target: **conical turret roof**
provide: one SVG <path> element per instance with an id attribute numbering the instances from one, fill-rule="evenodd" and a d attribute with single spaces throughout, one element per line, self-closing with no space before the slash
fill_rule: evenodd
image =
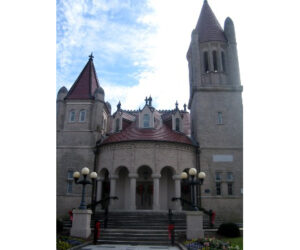
<path id="1" fill-rule="evenodd" d="M 212 10 L 209 5 L 207 1 L 205 0 L 203 4 L 201 12 L 197 23 L 196 30 L 198 33 L 199 38 L 199 42 L 218 41 L 222 41 L 226 42 L 227 41 L 222 28 Z"/>
<path id="2" fill-rule="evenodd" d="M 98 82 L 98 81 L 95 69 L 93 62 L 93 56 L 91 53 L 89 60 L 85 66 L 75 82 L 69 91 L 66 97 L 66 99 L 93 99 L 95 90 L 100 86 Z"/>

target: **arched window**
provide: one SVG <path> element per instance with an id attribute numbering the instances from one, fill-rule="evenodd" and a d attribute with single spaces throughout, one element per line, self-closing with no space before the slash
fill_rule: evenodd
<path id="1" fill-rule="evenodd" d="M 207 73 L 209 72 L 209 64 L 208 57 L 208 53 L 206 50 L 203 55 L 204 67 L 204 72 Z"/>
<path id="2" fill-rule="evenodd" d="M 85 120 L 86 114 L 86 110 L 81 110 L 79 114 L 79 120 L 80 122 L 84 122 Z"/>
<path id="3" fill-rule="evenodd" d="M 225 54 L 223 50 L 221 54 L 221 60 L 222 58 L 221 62 L 222 60 L 222 66 L 223 72 L 226 72 L 225 56 Z"/>
<path id="4" fill-rule="evenodd" d="M 144 128 L 149 128 L 150 126 L 150 118 L 149 114 L 144 114 L 143 119 Z"/>
<path id="5" fill-rule="evenodd" d="M 175 122 L 176 124 L 176 131 L 178 131 L 179 133 L 180 129 L 180 122 L 179 118 L 176 118 Z"/>
<path id="6" fill-rule="evenodd" d="M 213 68 L 214 72 L 218 72 L 218 68 L 217 57 L 217 52 L 215 49 L 213 52 Z"/>
<path id="7" fill-rule="evenodd" d="M 69 121 L 71 122 L 75 122 L 75 111 L 73 110 L 71 110 L 69 114 Z"/>
<path id="8" fill-rule="evenodd" d="M 117 117 L 116 122 L 115 130 L 117 133 L 120 129 L 120 119 L 118 118 Z"/>
<path id="9" fill-rule="evenodd" d="M 105 132 L 106 130 L 107 119 L 105 118 L 103 118 L 102 124 L 102 128 Z"/>

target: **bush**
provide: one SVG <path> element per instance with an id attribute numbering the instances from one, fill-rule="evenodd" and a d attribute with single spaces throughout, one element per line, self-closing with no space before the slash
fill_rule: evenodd
<path id="1" fill-rule="evenodd" d="M 63 222 L 61 220 L 57 220 L 57 233 L 62 233 L 63 231 Z"/>
<path id="2" fill-rule="evenodd" d="M 223 223 L 225 224 L 221 224 L 217 232 L 220 235 L 227 237 L 240 237 L 240 233 L 239 229 L 237 225 L 233 223 Z"/>

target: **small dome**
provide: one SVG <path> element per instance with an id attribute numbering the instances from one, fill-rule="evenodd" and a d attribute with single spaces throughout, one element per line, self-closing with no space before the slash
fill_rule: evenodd
<path id="1" fill-rule="evenodd" d="M 58 94 L 64 94 L 68 92 L 67 88 L 64 86 L 59 89 Z"/>
<path id="2" fill-rule="evenodd" d="M 95 90 L 95 94 L 97 94 L 97 93 L 105 95 L 104 89 L 100 86 Z"/>
<path id="3" fill-rule="evenodd" d="M 63 86 L 63 87 L 60 88 L 57 94 L 57 100 L 62 100 L 66 97 L 68 92 L 67 88 Z"/>

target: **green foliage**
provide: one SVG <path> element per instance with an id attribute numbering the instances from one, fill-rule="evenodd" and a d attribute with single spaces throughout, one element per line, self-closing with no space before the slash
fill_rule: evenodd
<path id="1" fill-rule="evenodd" d="M 225 224 L 221 224 L 217 232 L 219 235 L 227 237 L 240 237 L 240 233 L 239 229 L 237 225 L 233 223 L 223 223 Z"/>
<path id="2" fill-rule="evenodd" d="M 241 249 L 238 245 L 225 241 L 212 238 L 203 238 L 205 239 L 201 239 L 195 240 L 185 241 L 184 244 L 186 246 L 188 250 L 221 250 L 241 250 Z"/>
<path id="3" fill-rule="evenodd" d="M 66 250 L 72 247 L 72 245 L 67 242 L 60 240 L 58 240 L 57 243 L 57 249 L 60 250 Z"/>
<path id="4" fill-rule="evenodd" d="M 57 249 L 60 250 L 65 250 L 71 248 L 75 246 L 77 246 L 85 242 L 83 239 L 68 236 L 64 236 L 60 235 L 57 238 Z"/>

